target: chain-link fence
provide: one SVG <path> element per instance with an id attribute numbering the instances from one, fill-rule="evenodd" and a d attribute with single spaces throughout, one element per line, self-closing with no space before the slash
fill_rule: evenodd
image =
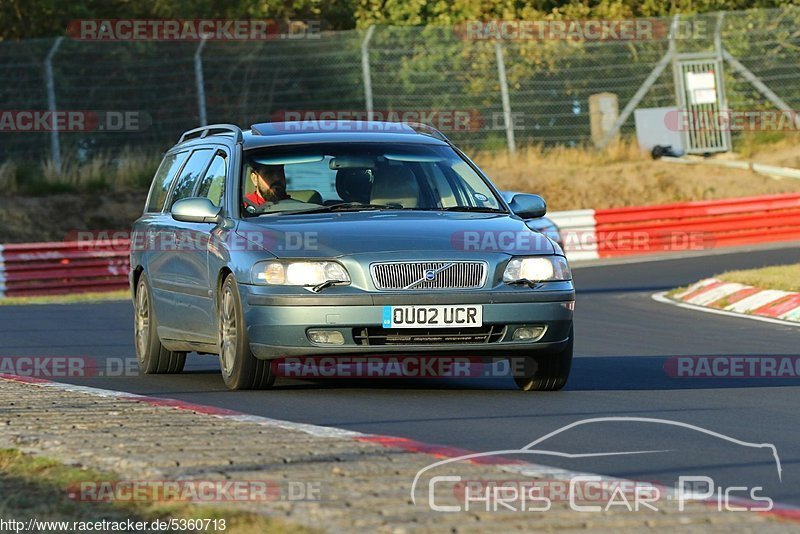
<path id="1" fill-rule="evenodd" d="M 650 19 L 656 31 L 647 38 L 586 40 L 567 38 L 476 38 L 460 27 L 386 27 L 311 35 L 303 39 L 232 42 L 87 42 L 66 38 L 0 43 L 0 107 L 5 116 L 0 127 L 0 159 L 40 161 L 56 155 L 81 160 L 127 147 L 150 150 L 163 149 L 175 142 L 182 131 L 203 123 L 230 122 L 243 125 L 290 116 L 286 112 L 356 111 L 370 109 L 380 114 L 399 112 L 439 113 L 437 125 L 456 142 L 473 149 L 503 149 L 512 141 L 517 147 L 532 143 L 580 145 L 590 143 L 589 96 L 606 91 L 618 96 L 620 109 L 632 101 L 670 49 L 685 52 L 714 50 L 716 36 L 726 51 L 793 110 L 800 107 L 800 8 L 787 8 L 680 17 L 681 23 L 695 29 L 673 40 L 664 28 L 674 27 L 675 19 Z M 94 111 L 94 123 L 56 132 L 33 128 L 24 132 L 8 115 L 27 110 Z M 776 105 L 741 72 L 726 65 L 724 80 L 730 109 L 772 109 Z M 675 106 L 676 93 L 672 68 L 666 67 L 651 81 L 635 107 Z M 449 128 L 440 117 L 466 113 L 470 122 Z M 621 124 L 621 134 L 633 133 L 634 123 L 632 115 Z M 127 112 L 133 120 L 120 119 Z"/>

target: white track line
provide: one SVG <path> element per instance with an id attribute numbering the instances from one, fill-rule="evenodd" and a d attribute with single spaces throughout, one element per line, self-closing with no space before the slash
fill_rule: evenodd
<path id="1" fill-rule="evenodd" d="M 739 313 L 730 311 L 712 308 L 676 301 L 665 296 L 667 292 L 659 292 L 651 295 L 651 298 L 657 302 L 673 305 L 682 308 L 708 313 L 738 318 L 747 319 L 800 328 L 800 323 L 768 317 L 756 315 Z"/>

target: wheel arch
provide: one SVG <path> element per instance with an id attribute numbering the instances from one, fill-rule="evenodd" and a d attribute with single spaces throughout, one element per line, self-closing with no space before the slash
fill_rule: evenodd
<path id="1" fill-rule="evenodd" d="M 131 293 L 133 298 L 135 298 L 138 287 L 139 281 L 144 271 L 143 265 L 138 265 L 132 269 L 132 276 Z"/>
<path id="2" fill-rule="evenodd" d="M 229 275 L 233 275 L 233 271 L 227 266 L 223 266 L 220 270 L 217 275 L 216 282 L 214 288 L 214 300 L 215 306 L 219 306 L 219 300 L 223 284 Z"/>

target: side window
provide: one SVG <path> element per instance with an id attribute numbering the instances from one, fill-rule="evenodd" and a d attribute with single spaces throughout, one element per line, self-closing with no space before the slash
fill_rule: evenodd
<path id="1" fill-rule="evenodd" d="M 148 198 L 148 203 L 146 209 L 147 212 L 161 212 L 171 185 L 177 173 L 189 155 L 188 151 L 177 153 L 167 154 L 158 169 L 154 178 Z"/>
<path id="2" fill-rule="evenodd" d="M 216 207 L 221 207 L 225 187 L 225 183 L 227 171 L 227 160 L 224 154 L 218 153 L 212 161 L 209 168 L 200 184 L 197 194 L 198 197 L 207 197 Z"/>
<path id="3" fill-rule="evenodd" d="M 192 194 L 203 171 L 213 151 L 209 148 L 196 150 L 192 153 L 182 170 L 177 180 L 173 189 L 172 197 L 168 206 L 170 209 L 174 203 L 185 198 L 189 198 Z"/>

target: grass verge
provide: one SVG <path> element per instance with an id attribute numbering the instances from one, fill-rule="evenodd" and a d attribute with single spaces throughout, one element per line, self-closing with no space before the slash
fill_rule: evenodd
<path id="1" fill-rule="evenodd" d="M 84 303 L 124 300 L 129 300 L 131 296 L 130 290 L 115 290 L 117 291 L 99 292 L 93 292 L 59 295 L 33 296 L 28 296 L 8 297 L 0 299 L 0 306 L 28 305 L 43 304 L 61 304 Z"/>
<path id="2" fill-rule="evenodd" d="M 800 264 L 788 264 L 755 269 L 730 271 L 718 275 L 715 277 L 726 282 L 739 283 L 764 289 L 774 289 L 795 292 L 800 292 Z"/>
<path id="3" fill-rule="evenodd" d="M 155 520 L 184 519 L 224 519 L 226 523 L 225 533 L 237 534 L 314 532 L 303 527 L 253 513 L 232 510 L 225 507 L 177 503 L 143 502 L 83 502 L 68 498 L 68 487 L 81 481 L 114 480 L 110 475 L 88 469 L 68 466 L 48 458 L 26 455 L 15 449 L 0 450 L 0 517 L 26 522 L 31 518 L 43 521 L 96 522 L 104 520 L 117 521 L 151 522 Z M 62 530 L 73 531 L 72 526 Z"/>

